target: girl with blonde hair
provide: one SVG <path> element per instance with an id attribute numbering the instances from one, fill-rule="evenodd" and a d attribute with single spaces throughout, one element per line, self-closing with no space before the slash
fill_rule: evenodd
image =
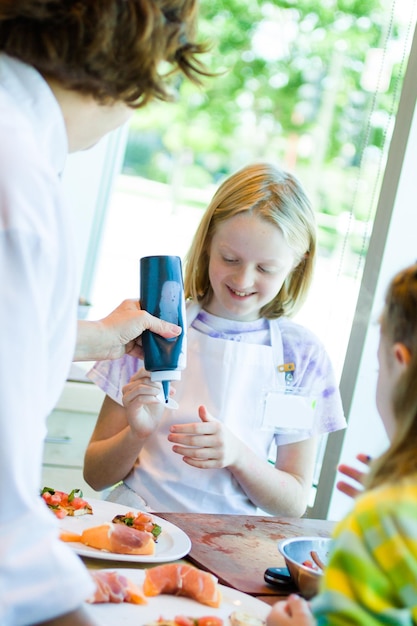
<path id="1" fill-rule="evenodd" d="M 172 383 L 179 411 L 167 408 L 159 402 L 160 384 L 152 382 L 141 361 L 129 357 L 110 363 L 97 363 L 89 375 L 107 394 L 85 456 L 84 477 L 94 489 L 101 490 L 123 481 L 109 496 L 111 500 L 152 510 L 189 511 L 254 514 L 264 511 L 274 515 L 301 516 L 306 509 L 311 487 L 318 435 L 345 427 L 339 392 L 328 356 L 315 334 L 289 319 L 303 302 L 311 282 L 316 246 L 316 228 L 313 210 L 300 184 L 295 177 L 270 164 L 256 163 L 243 168 L 229 178 L 219 187 L 202 218 L 185 263 L 185 291 L 188 302 L 187 368 L 182 374 L 182 380 Z M 306 415 L 299 407 L 307 403 Z"/>

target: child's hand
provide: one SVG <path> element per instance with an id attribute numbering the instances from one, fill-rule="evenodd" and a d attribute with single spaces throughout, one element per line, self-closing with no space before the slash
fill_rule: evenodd
<path id="1" fill-rule="evenodd" d="M 169 441 L 177 445 L 173 445 L 173 451 L 183 456 L 185 462 L 192 466 L 204 469 L 223 468 L 229 467 L 235 463 L 239 457 L 239 451 L 242 445 L 239 439 L 233 435 L 231 431 L 209 414 L 204 406 L 199 406 L 199 415 L 201 422 L 173 425 L 170 429 L 171 433 L 168 437 Z"/>
<path id="2" fill-rule="evenodd" d="M 137 373 L 132 376 L 128 384 L 122 388 L 123 398 L 123 404 L 126 410 L 127 419 L 132 430 L 142 438 L 148 437 L 157 427 L 164 411 L 165 407 L 158 397 L 162 392 L 162 387 L 161 383 L 152 381 L 148 372 L 142 367 Z"/>
<path id="3" fill-rule="evenodd" d="M 266 626 L 313 626 L 316 622 L 310 611 L 308 602 L 299 596 L 292 594 L 285 601 L 281 601 L 272 606 L 271 610 L 266 619 Z"/>
<path id="4" fill-rule="evenodd" d="M 348 477 L 355 481 L 356 485 L 352 485 L 351 483 L 344 481 L 339 481 L 337 484 L 337 489 L 346 495 L 353 498 L 363 492 L 363 481 L 366 473 L 346 464 L 340 464 L 338 467 L 338 471 Z M 356 457 L 360 462 L 367 466 L 369 465 L 371 458 L 365 454 L 360 453 Z"/>

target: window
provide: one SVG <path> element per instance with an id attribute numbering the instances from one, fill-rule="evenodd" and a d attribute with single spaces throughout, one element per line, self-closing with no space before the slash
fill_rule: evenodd
<path id="1" fill-rule="evenodd" d="M 109 164 L 102 166 L 106 183 L 116 174 L 114 154 L 122 172 L 114 177 L 112 192 L 98 204 L 80 294 L 92 303 L 92 318 L 103 315 L 125 298 L 139 296 L 139 258 L 147 254 L 185 254 L 203 210 L 220 180 L 249 161 L 271 160 L 296 173 L 305 186 L 317 210 L 319 229 L 319 255 L 315 281 L 307 303 L 297 318 L 321 336 L 343 382 L 346 355 L 370 241 L 416 19 L 416 2 L 370 0 L 366 3 L 314 2 L 303 0 L 290 8 L 279 1 L 243 4 L 230 2 L 203 2 L 203 30 L 214 39 L 221 33 L 213 69 L 224 71 L 203 92 L 184 83 L 179 104 L 155 104 L 136 114 L 127 132 L 118 134 L 111 147 Z M 327 445 L 325 464 L 333 480 L 337 461 Z M 364 303 L 368 315 L 371 302 Z M 324 516 L 328 501 L 320 509 Z"/>

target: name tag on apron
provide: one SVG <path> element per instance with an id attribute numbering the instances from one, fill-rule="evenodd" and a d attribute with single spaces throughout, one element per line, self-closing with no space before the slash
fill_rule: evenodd
<path id="1" fill-rule="evenodd" d="M 283 387 L 279 389 L 267 390 L 264 395 L 262 411 L 261 428 L 264 430 L 271 430 L 278 434 L 305 431 L 313 431 L 315 422 L 315 411 L 317 398 L 312 394 L 310 389 L 306 389 L 302 387 Z"/>

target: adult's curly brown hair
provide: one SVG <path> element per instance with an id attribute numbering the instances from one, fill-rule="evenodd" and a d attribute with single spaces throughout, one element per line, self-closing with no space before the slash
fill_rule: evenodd
<path id="1" fill-rule="evenodd" d="M 137 109 L 152 99 L 169 100 L 172 96 L 168 86 L 168 78 L 174 73 L 179 72 L 198 84 L 203 76 L 210 75 L 198 56 L 206 50 L 206 46 L 195 41 L 198 0 L 0 0 L 0 50 L 33 66 L 45 77 L 56 80 L 64 87 L 93 97 L 101 103 L 121 101 Z"/>

